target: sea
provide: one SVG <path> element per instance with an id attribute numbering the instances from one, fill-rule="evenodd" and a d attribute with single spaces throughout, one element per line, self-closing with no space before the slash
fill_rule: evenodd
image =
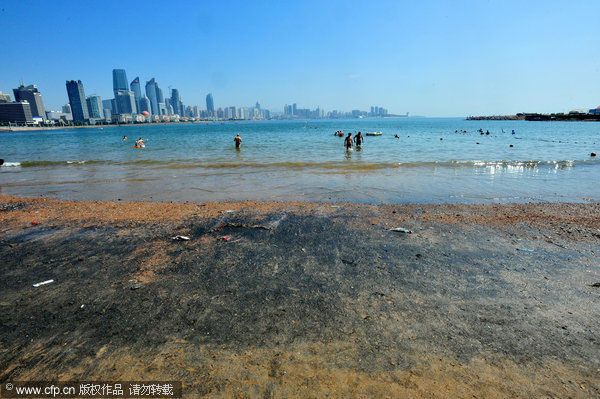
<path id="1" fill-rule="evenodd" d="M 112 126 L 57 130 L 0 132 L 0 157 L 6 162 L 0 168 L 0 193 L 5 195 L 40 196 L 74 200 L 102 200 L 180 202 L 239 201 L 249 200 L 384 203 L 494 203 L 559 201 L 582 202 L 600 200 L 600 157 L 591 157 L 591 152 L 600 153 L 600 123 L 590 122 L 471 121 L 461 118 L 366 118 L 338 120 L 254 121 Z M 346 151 L 343 139 L 333 134 L 340 130 L 346 133 L 381 132 L 381 136 L 366 136 L 362 148 Z M 134 142 L 140 137 L 147 140 L 146 149 L 133 148 Z M 241 149 L 236 150 L 233 140 L 237 133 L 243 138 Z M 480 134 L 479 129 L 491 134 Z"/>

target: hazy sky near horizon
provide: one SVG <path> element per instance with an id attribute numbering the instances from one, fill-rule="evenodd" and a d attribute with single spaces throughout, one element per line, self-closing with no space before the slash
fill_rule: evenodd
<path id="1" fill-rule="evenodd" d="M 253 105 L 258 99 L 264 108 L 281 110 L 284 104 L 297 103 L 299 108 L 352 109 L 368 110 L 372 104 L 382 106 L 392 112 L 431 116 L 457 116 L 527 112 L 562 112 L 577 108 L 592 108 L 600 105 L 600 22 L 598 1 L 441 1 L 419 2 L 382 1 L 153 1 L 21 1 L 0 1 L 0 91 L 11 93 L 21 83 L 38 85 L 47 109 L 57 109 L 68 101 L 64 81 L 81 78 L 87 95 L 98 94 L 104 99 L 112 98 L 112 68 L 125 68 L 129 82 L 139 75 L 142 85 L 154 76 L 167 97 L 169 87 L 178 88 L 185 104 L 205 106 L 205 94 L 213 92 L 216 107 Z"/>

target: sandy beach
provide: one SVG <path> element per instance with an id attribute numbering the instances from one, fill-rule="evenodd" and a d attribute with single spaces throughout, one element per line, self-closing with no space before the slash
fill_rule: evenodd
<path id="1" fill-rule="evenodd" d="M 185 397 L 238 398 L 333 397 L 481 398 L 600 397 L 600 262 L 600 204 L 547 203 L 491 205 L 386 205 L 264 202 L 214 203 L 81 202 L 0 196 L 0 381 L 51 380 L 183 380 Z M 189 237 L 188 241 L 173 240 L 177 234 Z M 389 231 L 399 226 L 413 233 Z M 37 287 L 32 285 L 49 279 L 54 282 Z"/>

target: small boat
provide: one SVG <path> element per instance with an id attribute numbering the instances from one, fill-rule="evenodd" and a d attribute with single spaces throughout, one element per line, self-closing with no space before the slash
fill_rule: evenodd
<path id="1" fill-rule="evenodd" d="M 380 132 L 366 132 L 365 135 L 368 136 L 380 136 L 383 134 Z"/>

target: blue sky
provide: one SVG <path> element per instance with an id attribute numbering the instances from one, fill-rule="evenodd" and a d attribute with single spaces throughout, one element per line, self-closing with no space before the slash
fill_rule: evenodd
<path id="1" fill-rule="evenodd" d="M 99 94 L 104 100 L 112 96 L 112 68 L 125 68 L 130 81 L 138 75 L 143 84 L 154 76 L 167 95 L 169 85 L 178 89 L 185 104 L 205 106 L 205 95 L 212 91 L 216 107 L 252 105 L 258 99 L 265 108 L 281 110 L 284 104 L 295 102 L 301 107 L 349 110 L 381 105 L 396 113 L 432 116 L 456 116 L 526 112 L 558 112 L 600 106 L 600 22 L 598 1 L 433 1 L 411 2 L 389 1 L 144 1 L 27 1 L 1 0 L 0 9 L 0 90 L 9 93 L 21 82 L 38 85 L 48 109 L 56 109 L 67 102 L 65 80 L 82 79 L 87 94 Z"/>

